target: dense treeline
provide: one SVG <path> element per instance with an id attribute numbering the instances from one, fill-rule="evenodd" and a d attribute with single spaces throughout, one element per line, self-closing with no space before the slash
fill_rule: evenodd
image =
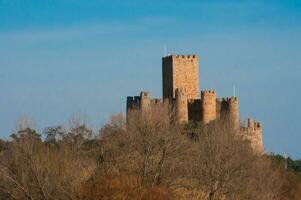
<path id="1" fill-rule="evenodd" d="M 126 123 L 122 115 L 116 115 L 96 133 L 84 124 L 78 121 L 68 128 L 61 126 L 46 128 L 42 134 L 27 126 L 20 126 L 10 141 L 0 141 L 0 199 L 60 200 L 71 199 L 95 200 L 118 199 L 141 199 L 145 200 L 156 199 L 229 200 L 278 200 L 282 199 L 297 200 L 301 195 L 300 176 L 300 161 L 295 161 L 278 156 L 268 155 L 256 155 L 250 147 L 249 143 L 241 138 L 239 133 L 224 122 L 214 122 L 207 125 L 193 123 L 182 125 L 171 123 L 169 117 L 160 110 L 155 110 L 144 117 L 137 113 L 132 115 L 131 119 Z"/>

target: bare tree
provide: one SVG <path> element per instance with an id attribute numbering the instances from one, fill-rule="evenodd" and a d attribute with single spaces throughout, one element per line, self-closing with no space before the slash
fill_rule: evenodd
<path id="1" fill-rule="evenodd" d="M 0 157 L 0 191 L 6 194 L 8 199 L 29 199 L 33 200 L 38 199 L 79 199 L 78 189 L 84 180 L 86 180 L 94 170 L 93 160 L 80 158 L 76 155 L 66 146 L 62 144 L 59 148 L 55 146 L 48 145 L 42 141 L 36 131 L 35 131 L 28 128 L 13 135 L 13 139 Z"/>
<path id="2" fill-rule="evenodd" d="M 97 137 L 93 137 L 94 133 L 83 121 L 77 121 L 68 129 L 62 126 L 47 127 L 43 132 L 46 136 L 45 141 L 42 140 L 40 134 L 28 126 L 19 126 L 18 131 L 12 135 L 12 141 L 1 142 L 0 157 L 0 199 L 60 200 L 67 199 L 74 200 L 123 199 L 127 200 L 138 199 L 148 200 L 155 199 L 230 200 L 290 200 L 299 198 L 297 180 L 290 179 L 288 172 L 271 161 L 268 156 L 254 154 L 248 141 L 244 140 L 242 134 L 229 123 L 225 121 L 217 121 L 207 124 L 198 123 L 178 124 L 172 119 L 173 113 L 164 108 L 156 107 L 142 113 L 138 110 L 131 113 L 131 117 L 126 120 L 122 114 L 115 115 L 101 128 Z"/>
<path id="3" fill-rule="evenodd" d="M 205 127 L 201 136 L 195 146 L 198 151 L 196 161 L 192 167 L 192 171 L 198 182 L 200 188 L 207 192 L 207 199 L 210 200 L 227 198 L 225 199 L 271 199 L 275 200 L 280 198 L 278 191 L 280 192 L 281 180 L 277 178 L 277 173 L 272 170 L 268 162 L 263 158 L 253 152 L 248 142 L 242 138 L 237 129 L 234 129 L 227 123 L 221 121 L 212 123 Z M 256 187 L 259 180 L 263 180 L 261 187 Z M 265 190 L 262 190 L 262 185 L 264 185 Z M 262 178 L 267 176 L 271 179 Z"/>

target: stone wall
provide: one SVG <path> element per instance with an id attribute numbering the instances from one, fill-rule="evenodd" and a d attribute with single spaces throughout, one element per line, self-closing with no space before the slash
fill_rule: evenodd
<path id="1" fill-rule="evenodd" d="M 191 121 L 207 123 L 219 119 L 227 119 L 237 128 L 241 128 L 244 137 L 250 141 L 252 148 L 259 152 L 263 152 L 262 133 L 262 128 L 261 124 L 250 119 L 248 121 L 248 125 L 244 127 L 239 127 L 239 118 L 238 97 L 230 97 L 218 99 L 215 90 L 208 90 L 201 91 L 201 98 L 199 95 L 199 81 L 198 77 L 199 73 L 198 68 L 198 55 L 171 55 L 162 58 L 162 77 L 163 99 L 152 99 L 150 92 L 141 92 L 139 96 L 127 97 L 127 117 L 131 110 L 139 110 L 146 115 L 149 109 L 161 109 L 163 107 L 167 114 L 180 123 Z"/>
<path id="2" fill-rule="evenodd" d="M 188 102 L 188 117 L 189 121 L 193 121 L 198 122 L 202 120 L 202 104 L 201 99 L 189 99 Z"/>
<path id="3" fill-rule="evenodd" d="M 146 113 L 149 112 L 149 111 L 151 107 L 151 93 L 149 92 L 142 91 L 140 94 L 140 109 L 142 113 Z"/>
<path id="4" fill-rule="evenodd" d="M 132 110 L 136 110 L 139 109 L 140 105 L 140 96 L 129 96 L 127 97 L 126 108 L 126 115 L 128 119 L 130 113 Z"/>
<path id="5" fill-rule="evenodd" d="M 252 119 L 248 119 L 247 126 L 245 127 L 241 127 L 243 136 L 248 140 L 250 141 L 250 144 L 252 148 L 255 152 L 260 154 L 264 153 L 263 143 L 262 136 L 262 127 L 261 123 L 257 122 L 256 121 Z"/>
<path id="6" fill-rule="evenodd" d="M 156 98 L 152 98 L 152 96 L 151 92 L 144 91 L 140 91 L 140 96 L 128 96 L 127 99 L 126 110 L 126 114 L 127 120 L 130 116 L 130 113 L 133 111 L 138 111 L 142 114 L 148 114 L 149 111 L 152 111 L 152 109 L 161 109 L 161 111 L 168 112 L 171 110 L 170 105 L 168 99 L 165 100 Z"/>
<path id="7" fill-rule="evenodd" d="M 228 98 L 223 98 L 221 99 L 217 98 L 216 101 L 216 119 L 221 119 L 225 120 L 225 119 L 229 120 L 232 124 L 234 126 L 238 126 L 239 124 L 239 117 L 238 98 L 236 97 L 226 97 Z"/>
<path id="8" fill-rule="evenodd" d="M 175 98 L 175 89 L 179 88 L 184 90 L 186 94 L 188 99 L 195 99 L 199 98 L 199 81 L 198 76 L 199 78 L 198 63 L 198 55 L 170 55 L 162 59 L 162 69 L 163 75 L 162 73 L 163 87 L 163 98 Z"/>

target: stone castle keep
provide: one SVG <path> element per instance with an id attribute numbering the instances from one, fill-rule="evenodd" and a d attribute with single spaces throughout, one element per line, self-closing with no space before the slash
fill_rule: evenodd
<path id="1" fill-rule="evenodd" d="M 240 128 L 245 138 L 249 140 L 254 150 L 258 152 L 263 152 L 262 133 L 262 128 L 261 124 L 249 118 L 246 126 L 240 126 L 238 102 L 238 98 L 236 97 L 217 98 L 216 90 L 204 90 L 199 93 L 199 72 L 198 55 L 170 55 L 162 58 L 162 73 L 163 99 L 153 99 L 150 92 L 141 92 L 139 96 L 127 96 L 127 118 L 131 110 L 138 110 L 143 113 L 145 112 L 153 106 L 172 107 L 175 111 L 175 118 L 178 123 L 185 123 L 189 121 L 202 122 L 206 124 L 214 120 L 227 119 L 235 128 Z"/>

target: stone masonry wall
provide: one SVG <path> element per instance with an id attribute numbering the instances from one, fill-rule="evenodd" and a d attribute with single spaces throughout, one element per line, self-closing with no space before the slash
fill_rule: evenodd
<path id="1" fill-rule="evenodd" d="M 178 123 L 187 123 L 188 121 L 188 109 L 187 98 L 185 92 L 181 89 L 177 88 L 175 92 L 176 92 L 175 106 L 176 110 L 176 119 Z"/>
<path id="2" fill-rule="evenodd" d="M 216 108 L 217 110 L 216 101 L 216 95 L 215 91 L 211 90 L 207 90 L 209 91 L 202 91 L 201 93 L 202 111 L 202 120 L 204 123 L 208 123 L 211 121 L 216 120 Z"/>
<path id="3" fill-rule="evenodd" d="M 188 119 L 189 121 L 200 122 L 202 119 L 202 104 L 201 99 L 192 99 L 188 100 Z"/>
<path id="4" fill-rule="evenodd" d="M 163 78 L 162 76 L 163 84 L 163 98 L 175 98 L 175 91 L 177 88 L 184 89 L 188 99 L 195 99 L 199 98 L 199 81 L 198 76 L 199 78 L 198 63 L 198 55 L 173 55 L 162 58 L 162 64 Z"/>
<path id="5" fill-rule="evenodd" d="M 207 123 L 217 119 L 229 119 L 235 127 L 239 125 L 239 118 L 238 97 L 230 97 L 218 99 L 215 90 L 201 91 L 201 98 L 199 94 L 199 86 L 198 55 L 170 55 L 162 58 L 162 75 L 163 99 L 152 99 L 150 92 L 141 92 L 139 96 L 127 97 L 127 118 L 131 110 L 140 110 L 142 113 L 147 114 L 149 109 L 162 108 L 168 112 L 172 111 L 172 115 L 175 114 L 175 119 L 180 123 L 191 121 Z M 248 121 L 248 125 L 244 127 L 239 127 L 247 140 L 249 140 L 253 149 L 258 152 L 263 152 L 262 132 L 262 128 L 261 124 L 250 119 Z"/>
<path id="6" fill-rule="evenodd" d="M 262 127 L 261 123 L 257 122 L 252 119 L 248 119 L 248 122 L 246 127 L 241 127 L 244 138 L 250 141 L 250 144 L 253 150 L 257 153 L 261 154 L 264 152 L 262 136 Z"/>

